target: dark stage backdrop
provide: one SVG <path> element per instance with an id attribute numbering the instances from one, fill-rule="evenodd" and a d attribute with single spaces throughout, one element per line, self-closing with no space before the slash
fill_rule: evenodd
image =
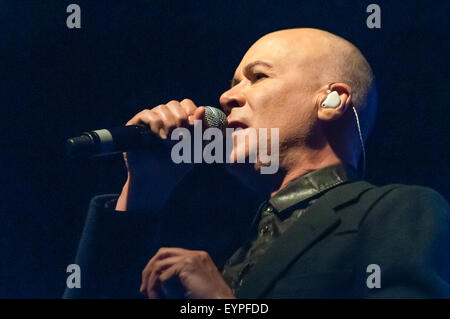
<path id="1" fill-rule="evenodd" d="M 124 181 L 125 171 L 120 156 L 98 161 L 67 164 L 60 153 L 63 140 L 86 130 L 122 125 L 141 109 L 176 99 L 190 98 L 201 105 L 217 105 L 220 94 L 228 87 L 235 68 L 248 47 L 261 36 L 274 30 L 295 27 L 312 27 L 324 29 L 348 39 L 359 47 L 371 64 L 377 76 L 379 92 L 379 111 L 375 130 L 367 145 L 367 179 L 375 184 L 400 183 L 425 185 L 433 188 L 449 199 L 449 105 L 448 38 L 448 1 L 346 1 L 340 0 L 316 1 L 243 1 L 104 1 L 64 0 L 46 1 L 2 0 L 0 4 L 0 103 L 2 124 L 0 137 L 1 161 L 0 196 L 1 222 L 0 297 L 60 298 L 65 286 L 67 265 L 73 262 L 89 199 L 96 194 L 119 192 Z M 66 25 L 66 6 L 76 2 L 81 8 L 81 29 L 68 29 Z M 368 29 L 366 8 L 371 3 L 377 3 L 381 9 L 381 29 Z M 213 178 L 199 170 L 197 180 L 211 183 Z M 233 180 L 227 180 L 225 184 L 233 188 Z M 193 187 L 191 191 L 198 194 L 202 191 Z M 211 193 L 220 192 L 213 187 Z"/>

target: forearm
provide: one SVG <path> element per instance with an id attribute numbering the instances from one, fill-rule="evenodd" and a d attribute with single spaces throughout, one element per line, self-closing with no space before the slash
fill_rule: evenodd
<path id="1" fill-rule="evenodd" d="M 65 298 L 130 298 L 128 297 L 139 298 L 139 276 L 135 276 L 142 270 L 142 264 L 145 264 L 148 254 L 154 253 L 161 245 L 159 234 L 159 221 L 158 216 L 153 216 L 139 212 L 132 211 L 125 213 L 115 211 L 111 208 L 106 208 L 106 203 L 114 200 L 118 196 L 106 195 L 96 196 L 91 202 L 87 214 L 85 224 L 78 247 L 74 263 L 80 266 L 82 274 L 82 284 L 81 289 L 67 289 Z"/>

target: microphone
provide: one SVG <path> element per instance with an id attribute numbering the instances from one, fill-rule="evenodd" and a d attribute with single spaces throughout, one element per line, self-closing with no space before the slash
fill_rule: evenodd
<path id="1" fill-rule="evenodd" d="M 133 150 L 144 149 L 148 150 L 158 146 L 162 143 L 162 139 L 151 131 L 148 127 L 143 127 L 134 125 L 124 126 L 107 129 L 100 129 L 82 133 L 80 136 L 70 138 L 65 141 L 65 152 L 68 157 L 91 157 L 106 156 Z M 207 128 L 212 127 L 224 130 L 227 125 L 227 117 L 220 109 L 209 106 L 205 106 L 205 117 Z"/>

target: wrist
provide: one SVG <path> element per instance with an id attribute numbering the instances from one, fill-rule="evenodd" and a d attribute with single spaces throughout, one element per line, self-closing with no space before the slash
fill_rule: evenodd
<path id="1" fill-rule="evenodd" d="M 163 186 L 159 183 L 156 185 L 147 179 L 138 178 L 134 176 L 129 175 L 123 187 L 116 205 L 116 211 L 158 211 L 164 206 L 168 199 L 172 190 L 172 187 L 168 187 L 167 185 Z"/>

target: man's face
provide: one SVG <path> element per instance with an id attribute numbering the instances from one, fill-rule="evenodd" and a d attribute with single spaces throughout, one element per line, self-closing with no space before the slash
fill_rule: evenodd
<path id="1" fill-rule="evenodd" d="M 313 62 L 311 49 L 312 45 L 308 39 L 302 40 L 300 45 L 298 39 L 269 35 L 256 42 L 245 55 L 235 72 L 231 88 L 220 96 L 220 103 L 228 116 L 229 126 L 235 128 L 269 128 L 279 128 L 280 161 L 281 161 L 287 150 L 304 146 L 308 136 L 316 119 L 314 93 L 318 86 L 319 80 L 307 65 Z M 240 145 L 234 145 L 235 151 Z M 246 157 L 248 157 L 248 146 L 247 151 Z"/>

